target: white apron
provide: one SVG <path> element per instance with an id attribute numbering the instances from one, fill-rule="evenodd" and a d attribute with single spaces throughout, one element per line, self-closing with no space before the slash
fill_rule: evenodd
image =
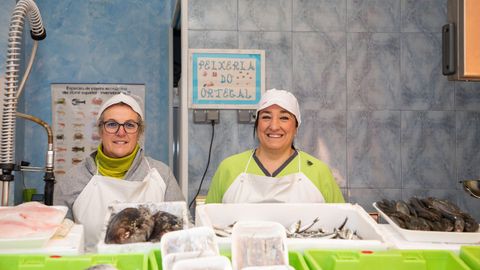
<path id="1" fill-rule="evenodd" d="M 148 161 L 145 159 L 150 170 L 143 181 L 127 181 L 98 174 L 98 168 L 96 173 L 92 178 L 79 195 L 75 201 L 72 208 L 75 222 L 84 225 L 85 241 L 86 252 L 94 251 L 95 245 L 98 243 L 105 220 L 108 205 L 115 202 L 159 202 L 164 201 L 164 196 L 166 188 L 166 184 L 161 176 L 155 168 L 150 168 Z"/>
<path id="2" fill-rule="evenodd" d="M 300 152 L 298 155 L 299 159 L 298 166 L 298 172 L 280 178 L 250 174 L 246 173 L 253 155 L 253 151 L 245 168 L 244 172 L 239 175 L 230 186 L 225 193 L 222 200 L 223 203 L 264 203 L 273 202 L 296 203 L 321 203 L 325 202 L 324 197 L 315 185 L 311 181 L 310 179 L 301 172 L 301 163 Z"/>

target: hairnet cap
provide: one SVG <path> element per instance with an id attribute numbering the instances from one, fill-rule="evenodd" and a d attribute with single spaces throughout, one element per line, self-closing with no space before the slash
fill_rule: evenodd
<path id="1" fill-rule="evenodd" d="M 113 96 L 105 102 L 103 103 L 97 115 L 97 121 L 98 121 L 101 115 L 105 110 L 111 106 L 116 104 L 123 103 L 129 105 L 135 112 L 139 114 L 142 120 L 144 119 L 143 112 L 139 104 L 132 96 L 124 94 L 125 93 L 121 93 Z"/>
<path id="2" fill-rule="evenodd" d="M 299 127 L 301 123 L 301 115 L 299 105 L 297 100 L 295 96 L 291 93 L 285 90 L 270 89 L 263 94 L 258 106 L 256 113 L 258 117 L 258 112 L 272 105 L 277 105 L 288 111 L 293 114 L 298 122 Z"/>

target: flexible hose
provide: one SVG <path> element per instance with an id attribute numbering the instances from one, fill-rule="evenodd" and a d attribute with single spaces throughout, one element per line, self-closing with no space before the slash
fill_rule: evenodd
<path id="1" fill-rule="evenodd" d="M 47 153 L 45 170 L 47 173 L 49 172 L 53 173 L 54 169 L 54 155 L 53 136 L 53 132 L 50 126 L 45 122 L 39 118 L 38 118 L 34 116 L 18 112 L 15 112 L 17 116 L 31 121 L 36 123 L 40 125 L 44 128 L 47 133 L 48 145 Z"/>
<path id="2" fill-rule="evenodd" d="M 31 115 L 25 114 L 19 112 L 15 112 L 17 116 L 31 121 L 36 123 L 42 126 L 46 130 L 48 139 L 48 147 L 46 159 L 45 173 L 44 178 L 45 183 L 44 196 L 44 203 L 47 205 L 53 205 L 54 182 L 55 184 L 54 169 L 54 155 L 53 136 L 53 132 L 50 126 L 45 122 L 39 118 Z"/>
<path id="3" fill-rule="evenodd" d="M 31 71 L 36 54 L 38 46 L 38 41 L 36 40 L 34 40 L 29 60 L 26 68 L 19 86 L 17 92 L 17 99 L 20 97 L 23 90 L 31 72 Z"/>
<path id="4" fill-rule="evenodd" d="M 0 147 L 0 164 L 14 164 L 15 123 L 18 96 L 17 96 L 21 48 L 22 35 L 24 24 L 24 17 L 28 14 L 31 30 L 32 39 L 43 39 L 46 34 L 38 8 L 33 0 L 19 0 L 12 14 L 10 24 L 5 78 L 4 101 L 4 105 L 2 113 L 2 119 Z"/>

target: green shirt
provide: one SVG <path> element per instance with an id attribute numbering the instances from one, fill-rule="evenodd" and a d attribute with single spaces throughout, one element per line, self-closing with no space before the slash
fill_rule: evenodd
<path id="1" fill-rule="evenodd" d="M 326 164 L 312 156 L 302 151 L 298 151 L 298 155 L 275 176 L 280 177 L 299 172 L 299 158 L 301 158 L 301 172 L 305 174 L 319 190 L 327 203 L 345 203 L 344 198 L 329 168 Z M 245 168 L 252 154 L 252 149 L 244 152 L 231 156 L 222 161 L 212 179 L 208 194 L 207 193 L 206 203 L 222 203 L 223 195 L 238 176 L 245 171 Z M 265 176 L 264 173 L 252 157 L 246 173 Z"/>

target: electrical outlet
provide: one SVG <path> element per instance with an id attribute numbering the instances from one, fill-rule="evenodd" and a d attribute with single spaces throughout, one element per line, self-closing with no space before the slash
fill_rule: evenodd
<path id="1" fill-rule="evenodd" d="M 211 109 L 207 110 L 194 110 L 193 113 L 193 117 L 194 123 L 201 124 L 210 124 L 213 120 L 217 125 L 219 122 L 219 110 L 216 110 Z"/>
<path id="2" fill-rule="evenodd" d="M 237 115 L 238 123 L 243 124 L 251 124 L 255 123 L 256 117 L 256 111 L 254 110 L 237 110 Z"/>

